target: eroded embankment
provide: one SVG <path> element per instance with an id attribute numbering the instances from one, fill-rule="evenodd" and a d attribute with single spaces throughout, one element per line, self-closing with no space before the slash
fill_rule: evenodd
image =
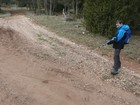
<path id="1" fill-rule="evenodd" d="M 74 43 L 66 39 L 62 38 L 30 21 L 30 19 L 24 16 L 14 16 L 4 19 L 0 19 L 1 26 L 0 31 L 0 91 L 0 103 L 3 105 L 41 105 L 105 105 L 139 105 L 140 103 L 139 97 L 140 91 L 140 80 L 139 75 L 136 75 L 128 70 L 124 67 L 119 75 L 115 76 L 110 75 L 110 70 L 112 63 L 107 59 L 99 55 L 93 51 L 83 46 Z"/>

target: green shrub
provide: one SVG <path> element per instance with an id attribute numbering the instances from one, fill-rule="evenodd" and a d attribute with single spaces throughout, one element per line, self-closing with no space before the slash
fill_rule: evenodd
<path id="1" fill-rule="evenodd" d="M 114 0 L 85 0 L 83 14 L 84 14 L 85 22 L 86 29 L 92 32 L 97 33 L 98 33 L 105 36 L 109 36 L 109 37 L 115 34 L 115 24 L 116 20 L 121 19 L 125 21 L 126 23 L 130 25 L 133 30 L 135 25 L 134 22 L 135 19 L 136 21 L 138 17 L 137 14 L 140 2 L 137 0 Z"/>

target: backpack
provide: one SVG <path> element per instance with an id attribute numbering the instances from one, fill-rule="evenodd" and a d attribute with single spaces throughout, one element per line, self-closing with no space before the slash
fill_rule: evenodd
<path id="1" fill-rule="evenodd" d="M 132 34 L 130 29 L 128 29 L 127 31 L 126 29 L 125 35 L 124 44 L 128 44 Z"/>

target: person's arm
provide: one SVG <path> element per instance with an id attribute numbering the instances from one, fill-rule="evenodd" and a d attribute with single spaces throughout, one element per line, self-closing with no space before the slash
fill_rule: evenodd
<path id="1" fill-rule="evenodd" d="M 109 45 L 112 44 L 116 42 L 119 42 L 123 37 L 125 33 L 125 30 L 120 30 L 117 35 L 117 36 L 114 37 L 106 43 Z"/>
<path id="2" fill-rule="evenodd" d="M 118 42 L 122 39 L 125 34 L 126 31 L 121 29 L 118 33 L 118 34 L 116 38 L 116 42 Z"/>
<path id="3" fill-rule="evenodd" d="M 116 37 L 114 37 L 106 43 L 109 45 L 112 44 L 115 42 L 116 42 Z"/>

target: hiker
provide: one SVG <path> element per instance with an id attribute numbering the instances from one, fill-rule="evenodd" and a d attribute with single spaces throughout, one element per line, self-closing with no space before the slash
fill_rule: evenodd
<path id="1" fill-rule="evenodd" d="M 112 38 L 112 39 L 107 42 L 108 45 L 113 44 L 113 48 L 115 49 L 114 54 L 114 65 L 111 71 L 111 74 L 115 75 L 118 74 L 119 70 L 120 71 L 121 66 L 120 55 L 121 49 L 123 49 L 125 44 L 127 44 L 131 35 L 131 31 L 129 26 L 124 24 L 125 23 L 121 20 L 117 20 L 116 23 L 117 32 L 116 36 Z"/>

